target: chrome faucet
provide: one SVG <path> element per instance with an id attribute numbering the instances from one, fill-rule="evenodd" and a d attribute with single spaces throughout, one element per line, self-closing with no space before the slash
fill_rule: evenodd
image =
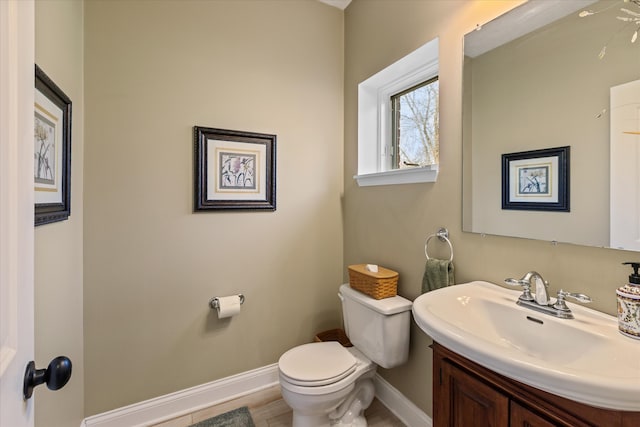
<path id="1" fill-rule="evenodd" d="M 548 305 L 550 301 L 548 294 L 549 283 L 543 279 L 541 275 L 535 271 L 531 271 L 524 276 L 522 280 L 527 280 L 530 284 L 534 279 L 535 287 L 535 300 L 537 304 L 542 305 Z"/>
<path id="2" fill-rule="evenodd" d="M 524 291 L 518 300 L 534 301 L 538 304 L 543 305 L 549 304 L 548 289 L 548 282 L 544 280 L 538 272 L 534 271 L 530 271 L 521 279 L 515 279 L 511 278 L 505 279 L 505 283 L 510 285 L 521 286 Z M 531 294 L 532 278 L 536 287 L 535 296 Z"/>
<path id="3" fill-rule="evenodd" d="M 556 301 L 552 302 L 548 294 L 549 286 L 549 282 L 544 280 L 540 274 L 535 271 L 530 271 L 521 279 L 517 279 L 511 278 L 505 279 L 505 283 L 514 286 L 519 286 L 523 288 L 523 292 L 518 299 L 517 304 L 541 312 L 565 319 L 570 319 L 575 318 L 564 300 L 568 297 L 574 299 L 580 302 L 587 303 L 592 301 L 590 297 L 584 294 L 567 292 L 561 289 L 558 291 Z M 532 285 L 535 285 L 535 294 L 530 293 Z"/>

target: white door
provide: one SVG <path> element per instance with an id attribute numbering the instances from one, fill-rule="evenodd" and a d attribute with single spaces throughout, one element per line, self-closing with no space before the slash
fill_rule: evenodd
<path id="1" fill-rule="evenodd" d="M 33 399 L 23 400 L 23 378 L 26 365 L 34 357 L 33 284 L 34 259 L 33 162 L 34 43 L 34 0 L 0 0 L 0 427 L 33 427 Z"/>
<path id="2" fill-rule="evenodd" d="M 640 79 L 610 88 L 610 134 L 610 247 L 629 250 L 640 250 L 640 135 L 636 133 L 640 131 Z"/>

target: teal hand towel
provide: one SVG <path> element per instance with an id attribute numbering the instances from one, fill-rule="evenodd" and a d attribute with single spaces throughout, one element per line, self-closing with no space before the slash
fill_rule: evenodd
<path id="1" fill-rule="evenodd" d="M 426 261 L 425 270 L 422 283 L 422 293 L 427 292 L 454 284 L 454 267 L 452 261 L 435 259 L 431 258 Z"/>

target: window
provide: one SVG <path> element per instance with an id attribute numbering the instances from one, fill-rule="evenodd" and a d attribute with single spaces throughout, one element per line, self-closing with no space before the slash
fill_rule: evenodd
<path id="1" fill-rule="evenodd" d="M 438 78 L 436 77 L 391 96 L 392 124 L 392 144 L 391 169 L 399 169 L 438 164 L 439 152 L 439 141 L 438 122 L 439 112 L 438 97 L 439 89 Z"/>
<path id="2" fill-rule="evenodd" d="M 438 143 L 438 67 L 438 39 L 436 38 L 359 84 L 358 89 L 358 174 L 354 177 L 360 186 L 428 182 L 433 182 L 437 179 L 439 150 Z M 420 104 L 424 109 L 419 113 L 414 113 L 410 110 Z M 412 121 L 414 130 L 409 126 Z"/>

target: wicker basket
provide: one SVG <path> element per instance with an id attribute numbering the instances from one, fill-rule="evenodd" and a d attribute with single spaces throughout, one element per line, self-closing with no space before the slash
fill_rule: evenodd
<path id="1" fill-rule="evenodd" d="M 382 267 L 378 267 L 378 272 L 376 273 L 366 270 L 366 264 L 360 264 L 356 265 L 352 265 L 348 267 L 350 283 L 351 287 L 370 296 L 375 299 L 382 299 L 397 296 L 397 291 L 398 273 L 394 271 Z"/>

